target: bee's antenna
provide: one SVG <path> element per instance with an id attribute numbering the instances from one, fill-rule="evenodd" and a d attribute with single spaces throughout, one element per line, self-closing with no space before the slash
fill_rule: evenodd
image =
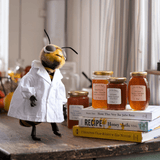
<path id="1" fill-rule="evenodd" d="M 44 31 L 48 39 L 49 43 L 50 45 L 51 43 L 49 36 L 44 28 Z"/>
<path id="2" fill-rule="evenodd" d="M 63 48 L 68 48 L 75 52 L 77 54 L 79 53 L 76 51 L 71 47 L 60 47 Z"/>

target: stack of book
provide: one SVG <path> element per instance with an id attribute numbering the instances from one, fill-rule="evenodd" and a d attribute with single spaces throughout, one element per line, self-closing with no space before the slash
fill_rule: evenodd
<path id="1" fill-rule="evenodd" d="M 157 106 L 149 105 L 147 109 L 142 111 L 134 111 L 129 107 L 131 106 L 127 105 L 126 110 L 111 110 L 95 109 L 92 107 L 90 107 L 82 109 L 81 117 L 79 117 L 79 125 L 75 126 L 73 126 L 73 135 L 75 136 L 86 137 L 99 138 L 106 139 L 119 140 L 135 142 L 144 142 L 155 138 L 160 136 L 160 106 Z"/>

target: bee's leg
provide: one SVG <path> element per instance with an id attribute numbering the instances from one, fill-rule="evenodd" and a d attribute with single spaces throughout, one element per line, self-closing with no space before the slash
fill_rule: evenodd
<path id="1" fill-rule="evenodd" d="M 61 134 L 56 131 L 59 131 L 58 127 L 56 123 L 51 123 L 53 133 L 58 136 L 61 137 Z"/>
<path id="2" fill-rule="evenodd" d="M 36 137 L 36 126 L 34 125 L 32 125 L 32 130 L 31 135 L 33 140 L 40 141 L 41 139 Z"/>

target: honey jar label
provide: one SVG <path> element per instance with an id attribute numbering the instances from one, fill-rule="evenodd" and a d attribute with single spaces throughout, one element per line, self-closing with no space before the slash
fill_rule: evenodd
<path id="1" fill-rule="evenodd" d="M 121 89 L 112 88 L 108 88 L 107 91 L 107 103 L 110 104 L 121 104 Z"/>
<path id="2" fill-rule="evenodd" d="M 69 120 L 79 120 L 79 116 L 81 116 L 81 110 L 85 107 L 82 105 L 69 105 Z"/>
<path id="3" fill-rule="evenodd" d="M 133 85 L 129 86 L 131 87 L 131 101 L 146 101 L 146 86 L 140 85 Z"/>
<path id="4" fill-rule="evenodd" d="M 106 88 L 106 84 L 96 83 L 97 84 L 93 84 L 93 99 L 96 100 L 107 100 L 106 91 L 107 93 Z"/>

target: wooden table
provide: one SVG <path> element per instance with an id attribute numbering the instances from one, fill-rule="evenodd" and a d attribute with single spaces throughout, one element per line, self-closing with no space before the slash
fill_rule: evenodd
<path id="1" fill-rule="evenodd" d="M 53 134 L 51 130 L 51 125 L 47 123 L 42 123 L 37 126 L 37 136 L 41 138 L 41 141 L 37 142 L 33 141 L 30 135 L 31 129 L 29 126 L 28 128 L 20 126 L 18 120 L 7 116 L 3 113 L 0 113 L 0 160 L 4 159 L 21 160 L 49 160 L 54 159 L 59 160 L 86 159 L 90 159 L 122 155 L 126 155 L 138 153 L 142 153 L 160 151 L 160 138 L 155 139 L 147 142 L 138 144 L 129 142 L 97 139 L 88 138 L 74 137 L 71 130 L 66 127 L 66 123 L 60 124 L 59 125 L 60 132 L 62 133 L 62 137 L 58 137 Z"/>

